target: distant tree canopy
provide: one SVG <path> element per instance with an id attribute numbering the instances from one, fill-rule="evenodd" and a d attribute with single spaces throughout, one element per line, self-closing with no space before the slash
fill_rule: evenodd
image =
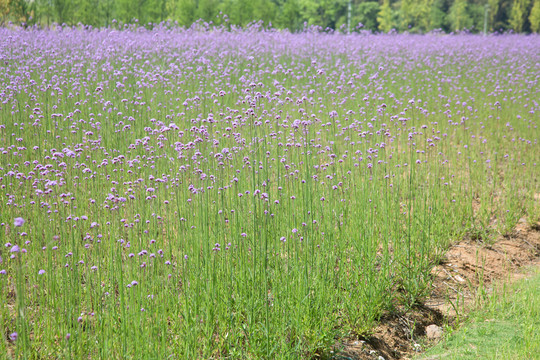
<path id="1" fill-rule="evenodd" d="M 0 0 L 0 26 L 10 22 L 27 26 L 38 25 L 46 28 L 52 24 L 83 25 L 98 27 L 108 27 L 114 23 L 127 24 L 138 23 L 146 26 L 167 21 L 188 27 L 199 20 L 216 25 L 243 26 L 255 21 L 262 21 L 264 25 L 294 31 L 302 30 L 306 25 L 315 25 L 324 30 L 356 31 L 367 30 L 383 32 L 396 31 L 405 31 L 422 33 L 434 30 L 450 32 L 461 31 L 482 32 L 485 25 L 487 31 L 540 32 L 540 0 L 268 0 Z"/>

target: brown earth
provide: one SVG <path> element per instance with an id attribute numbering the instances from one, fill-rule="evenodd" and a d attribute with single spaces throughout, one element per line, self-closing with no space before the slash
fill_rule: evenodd
<path id="1" fill-rule="evenodd" d="M 520 269 L 524 266 L 540 266 L 540 222 L 531 225 L 521 218 L 511 234 L 498 238 L 496 242 L 490 245 L 473 240 L 465 240 L 451 247 L 447 252 L 441 263 L 432 269 L 433 282 L 431 294 L 425 302 L 411 309 L 400 309 L 383 317 L 371 336 L 360 339 L 347 339 L 340 344 L 339 354 L 334 359 L 347 360 L 365 360 L 369 359 L 386 360 L 409 359 L 422 352 L 424 347 L 432 345 L 439 340 L 426 338 L 426 328 L 430 325 L 454 324 L 462 320 L 464 315 L 473 308 L 481 305 L 493 290 L 493 281 L 515 281 L 526 276 Z"/>

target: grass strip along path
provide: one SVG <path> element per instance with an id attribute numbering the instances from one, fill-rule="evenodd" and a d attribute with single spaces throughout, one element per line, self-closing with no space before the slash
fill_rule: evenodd
<path id="1" fill-rule="evenodd" d="M 471 313 L 469 318 L 465 325 L 457 330 L 448 334 L 442 342 L 427 351 L 420 359 L 426 360 L 445 359 L 540 359 L 540 272 L 537 265 L 529 277 L 510 285 L 502 283 L 494 293 L 491 299 L 485 307 Z"/>

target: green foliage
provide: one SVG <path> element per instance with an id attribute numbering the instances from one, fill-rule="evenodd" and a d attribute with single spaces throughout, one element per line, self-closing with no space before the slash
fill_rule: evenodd
<path id="1" fill-rule="evenodd" d="M 218 0 L 199 0 L 197 8 L 195 15 L 195 20 L 200 19 L 204 19 L 208 21 L 216 20 L 215 19 L 219 12 L 218 8 L 219 2 Z"/>
<path id="2" fill-rule="evenodd" d="M 345 23 L 347 0 L 299 0 L 302 14 L 310 26 L 311 25 L 320 25 L 323 29 L 328 28 L 337 28 L 341 24 Z"/>
<path id="3" fill-rule="evenodd" d="M 523 27 L 526 19 L 526 12 L 531 0 L 515 0 L 513 4 L 510 16 L 509 22 L 510 26 L 514 31 L 519 33 L 523 31 Z"/>
<path id="4" fill-rule="evenodd" d="M 399 11 L 400 17 L 400 29 L 405 31 L 414 25 L 415 11 L 415 0 L 402 0 Z"/>
<path id="5" fill-rule="evenodd" d="M 167 19 L 166 6 L 166 0 L 147 0 L 145 14 L 145 20 L 154 23 L 159 23 Z"/>
<path id="6" fill-rule="evenodd" d="M 305 24 L 323 29 L 345 29 L 349 19 L 348 5 L 351 4 L 350 23 L 352 31 L 364 29 L 383 32 L 393 30 L 424 33 L 437 29 L 448 31 L 460 31 L 464 29 L 475 32 L 481 31 L 484 26 L 485 9 L 487 8 L 487 28 L 491 31 L 512 29 L 517 32 L 538 31 L 539 5 L 532 0 L 269 0 L 6 0 L 0 0 L 0 25 L 9 20 L 17 23 L 38 24 L 42 26 L 50 26 L 53 22 L 71 25 L 82 24 L 97 27 L 109 27 L 115 18 L 124 24 L 137 23 L 146 26 L 169 20 L 187 28 L 200 19 L 206 22 L 219 25 L 224 21 L 230 25 L 243 26 L 256 21 L 262 21 L 264 25 L 292 31 L 301 31 Z"/>
<path id="7" fill-rule="evenodd" d="M 75 0 L 74 3 L 74 17 L 76 21 L 82 23 L 86 25 L 99 26 L 100 16 L 100 11 L 99 0 Z"/>
<path id="8" fill-rule="evenodd" d="M 531 30 L 536 33 L 540 32 L 540 0 L 535 0 L 529 17 L 530 27 L 531 25 Z"/>
<path id="9" fill-rule="evenodd" d="M 114 13 L 115 0 L 101 0 L 100 5 L 101 17 L 100 19 L 103 25 L 103 21 L 106 27 L 110 26 L 113 19 Z"/>
<path id="10" fill-rule="evenodd" d="M 446 13 L 443 9 L 444 4 L 444 0 L 435 0 L 432 5 L 430 9 L 430 16 L 429 14 L 430 24 L 429 29 L 445 29 L 447 24 Z"/>
<path id="11" fill-rule="evenodd" d="M 196 0 L 178 0 L 176 3 L 176 8 L 175 18 L 180 25 L 188 26 L 192 24 L 196 19 L 195 15 L 197 11 L 197 5 Z"/>
<path id="12" fill-rule="evenodd" d="M 468 0 L 456 0 L 453 4 L 450 9 L 449 18 L 451 26 L 451 31 L 460 31 L 467 28 L 467 29 L 471 27 L 473 23 L 472 19 L 468 10 Z"/>
<path id="13" fill-rule="evenodd" d="M 379 28 L 381 31 L 386 33 L 393 29 L 395 25 L 393 21 L 393 14 L 392 9 L 391 9 L 389 0 L 384 0 L 383 5 L 382 5 L 378 14 L 377 20 L 379 24 Z"/>
<path id="14" fill-rule="evenodd" d="M 25 22 L 28 20 L 30 13 L 29 4 L 27 1 L 23 0 L 11 0 L 10 3 L 10 13 L 15 21 L 18 22 Z"/>
<path id="15" fill-rule="evenodd" d="M 223 0 L 219 8 L 224 14 L 228 15 L 231 24 L 244 26 L 254 21 L 264 20 L 267 23 L 273 20 L 272 13 L 269 12 L 268 7 L 272 7 L 271 1 L 267 0 Z"/>
<path id="16" fill-rule="evenodd" d="M 377 16 L 380 11 L 380 6 L 377 2 L 371 1 L 367 1 L 359 4 L 356 8 L 356 12 L 351 21 L 351 28 L 353 23 L 354 25 L 361 23 L 363 29 L 367 29 L 375 31 L 378 30 Z"/>
<path id="17" fill-rule="evenodd" d="M 422 31 L 427 31 L 432 29 L 431 12 L 434 6 L 434 0 L 422 0 L 417 3 L 416 9 L 417 13 L 416 20 L 416 27 Z"/>
<path id="18" fill-rule="evenodd" d="M 469 8 L 469 15 L 471 19 L 472 25 L 472 31 L 476 31 L 474 30 L 480 31 L 483 29 L 485 13 L 485 9 L 484 5 L 476 3 L 474 4 L 470 4 L 468 10 Z M 471 30 L 471 27 L 467 29 Z"/>
<path id="19" fill-rule="evenodd" d="M 432 0 L 420 0 L 416 1 L 410 0 L 403 0 L 400 4 L 399 12 L 400 24 L 400 30 L 404 31 L 421 32 L 426 32 L 436 28 L 441 28 L 444 22 L 444 13 L 441 9 L 441 5 L 440 1 Z"/>
<path id="20" fill-rule="evenodd" d="M 274 21 L 275 17 L 276 10 L 276 6 L 274 2 L 270 0 L 254 0 L 253 20 L 258 21 L 263 21 L 265 26 Z"/>
<path id="21" fill-rule="evenodd" d="M 275 25 L 280 28 L 287 28 L 291 31 L 300 30 L 302 23 L 300 12 L 300 5 L 298 0 L 280 0 L 277 4 L 278 9 L 276 16 Z"/>
<path id="22" fill-rule="evenodd" d="M 131 22 L 134 17 L 136 16 L 135 9 L 134 7 L 130 6 L 131 1 L 129 0 L 116 0 L 116 15 L 117 19 L 125 23 Z"/>
<path id="23" fill-rule="evenodd" d="M 73 17 L 73 8 L 72 3 L 68 0 L 51 0 L 55 11 L 55 21 L 60 24 L 66 23 L 70 22 L 71 24 Z"/>
<path id="24" fill-rule="evenodd" d="M 9 14 L 10 8 L 10 4 L 9 0 L 0 0 L 0 26 L 2 25 Z"/>
<path id="25" fill-rule="evenodd" d="M 495 21 L 497 14 L 499 10 L 499 6 L 500 0 L 489 0 L 487 1 L 488 9 L 488 25 L 490 30 L 493 31 L 494 29 Z"/>

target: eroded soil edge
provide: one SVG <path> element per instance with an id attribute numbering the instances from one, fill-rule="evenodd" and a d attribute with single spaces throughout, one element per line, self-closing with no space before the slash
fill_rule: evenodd
<path id="1" fill-rule="evenodd" d="M 540 265 L 540 222 L 530 225 L 525 219 L 521 219 L 510 235 L 500 237 L 492 246 L 472 240 L 465 240 L 451 247 L 442 262 L 432 270 L 433 280 L 431 296 L 421 305 L 411 310 L 395 313 L 382 318 L 380 324 L 369 338 L 353 340 L 349 339 L 342 342 L 342 349 L 335 358 L 360 360 L 369 359 L 388 360 L 409 359 L 423 350 L 425 345 L 429 345 L 437 341 L 426 339 L 426 328 L 430 325 L 452 324 L 465 314 L 486 295 L 492 291 L 492 282 L 498 280 L 515 281 L 525 276 L 520 267 L 532 265 Z"/>

